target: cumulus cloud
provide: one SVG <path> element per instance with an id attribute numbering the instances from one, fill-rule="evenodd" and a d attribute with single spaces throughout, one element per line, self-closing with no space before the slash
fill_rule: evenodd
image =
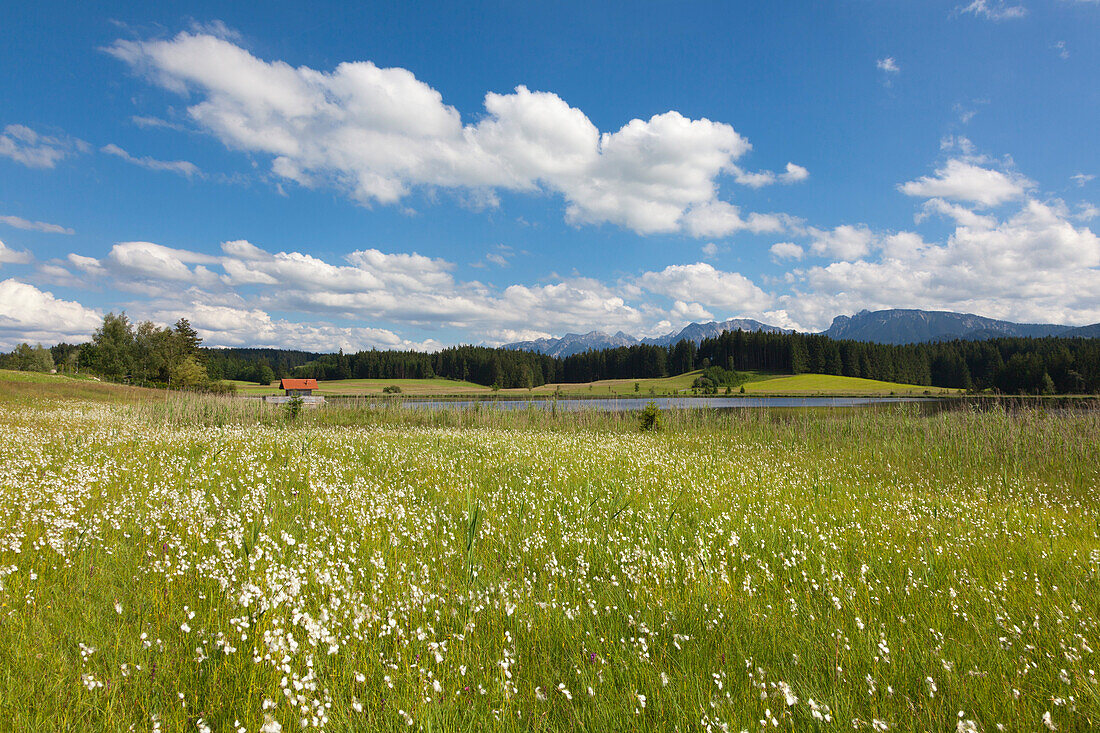
<path id="1" fill-rule="evenodd" d="M 89 148 L 88 144 L 80 140 L 63 136 L 42 135 L 25 125 L 14 124 L 6 126 L 0 137 L 0 155 L 32 168 L 52 168 L 64 158 L 79 152 L 86 152 Z"/>
<path id="2" fill-rule="evenodd" d="M 117 41 L 107 51 L 169 90 L 199 98 L 188 110 L 192 119 L 231 148 L 270 155 L 273 174 L 307 187 L 331 186 L 363 204 L 396 204 L 417 187 L 442 187 L 492 205 L 495 189 L 556 192 L 564 197 L 566 220 L 575 225 L 608 223 L 643 233 L 694 231 L 688 223 L 692 213 L 719 204 L 717 182 L 752 146 L 728 124 L 704 119 L 689 119 L 675 111 L 629 121 L 617 131 L 601 132 L 584 113 L 553 94 L 518 86 L 512 93 L 487 93 L 484 118 L 465 125 L 457 109 L 444 103 L 440 93 L 403 68 L 381 68 L 368 61 L 341 63 L 332 72 L 261 60 L 223 36 L 184 32 L 169 40 Z M 792 183 L 808 176 L 806 169 L 791 163 L 776 179 Z M 739 220 L 732 220 L 722 236 L 738 230 Z"/>
<path id="3" fill-rule="evenodd" d="M 686 303 L 683 301 L 675 301 L 671 312 L 674 319 L 678 322 L 687 322 L 708 320 L 712 320 L 714 316 L 711 312 L 705 309 L 700 303 L 694 302 Z"/>
<path id="4" fill-rule="evenodd" d="M 641 328 L 648 324 L 647 311 L 628 304 L 619 290 L 592 279 L 573 278 L 540 285 L 514 284 L 499 290 L 476 282 L 459 282 L 452 276 L 453 263 L 412 253 L 386 253 L 373 249 L 350 252 L 338 265 L 299 251 L 270 253 L 245 240 L 223 242 L 221 255 L 208 255 L 146 242 L 119 242 L 101 259 L 70 253 L 66 264 L 87 277 L 97 277 L 116 288 L 149 296 L 177 310 L 189 311 L 195 303 L 234 309 L 292 312 L 324 319 L 395 323 L 425 329 L 460 329 L 483 336 L 504 330 L 558 331 L 577 328 L 602 329 Z M 373 343 L 383 345 L 382 335 L 375 334 Z"/>
<path id="5" fill-rule="evenodd" d="M 55 233 L 71 235 L 75 233 L 73 229 L 55 224 L 38 221 L 30 221 L 17 216 L 6 215 L 0 217 L 0 222 L 9 226 L 20 229 L 48 233 Z"/>
<path id="6" fill-rule="evenodd" d="M 169 161 L 158 160 L 148 156 L 135 157 L 120 147 L 112 143 L 101 148 L 102 152 L 118 157 L 127 162 L 150 170 L 175 173 L 190 178 L 202 175 L 201 170 L 194 164 L 185 160 Z"/>
<path id="7" fill-rule="evenodd" d="M 686 231 L 694 237 L 722 237 L 745 229 L 755 233 L 780 232 L 785 229 L 784 218 L 778 215 L 753 213 L 743 218 L 738 207 L 723 201 L 715 201 L 695 207 L 688 211 L 683 220 Z"/>
<path id="8" fill-rule="evenodd" d="M 971 209 L 961 205 L 953 204 L 937 197 L 924 202 L 922 209 L 915 217 L 917 223 L 924 221 L 927 217 L 936 214 L 952 219 L 957 223 L 963 226 L 989 228 L 995 226 L 997 220 L 993 217 L 979 214 Z"/>
<path id="9" fill-rule="evenodd" d="M 216 281 L 216 276 L 202 265 L 217 263 L 217 258 L 184 250 L 174 249 L 150 242 L 136 241 L 115 244 L 108 255 L 106 264 L 127 277 L 174 283 L 188 283 L 209 284 Z M 187 265 L 201 263 L 193 268 Z M 98 267 L 104 265 L 97 262 Z"/>
<path id="10" fill-rule="evenodd" d="M 1000 0 L 974 0 L 967 5 L 957 7 L 956 12 L 960 14 L 969 14 L 990 20 L 997 21 L 1024 18 L 1027 14 L 1027 8 L 1022 5 L 1010 5 Z"/>
<path id="11" fill-rule="evenodd" d="M 303 323 L 273 318 L 264 310 L 211 305 L 193 301 L 186 310 L 192 325 L 207 345 L 224 347 L 247 346 L 300 349 L 313 351 L 330 352 L 339 349 L 354 351 L 376 348 L 381 349 L 405 349 L 423 351 L 435 350 L 441 347 L 440 343 L 430 339 L 418 342 L 404 339 L 387 329 L 363 327 L 342 327 L 327 323 Z M 177 316 L 178 310 L 167 310 L 152 314 L 153 319 L 170 324 Z"/>
<path id="12" fill-rule="evenodd" d="M 746 277 L 738 273 L 721 271 L 706 263 L 699 262 L 687 265 L 671 265 L 660 271 L 645 273 L 637 279 L 637 285 L 646 290 L 673 298 L 682 303 L 694 301 L 705 306 L 730 309 L 740 312 L 759 312 L 771 306 L 772 298 Z"/>
<path id="13" fill-rule="evenodd" d="M 795 292 L 778 297 L 779 303 L 795 318 L 813 327 L 825 327 L 832 315 L 868 308 L 910 307 L 953 310 L 1015 320 L 1082 324 L 1100 321 L 1100 303 L 1094 295 L 1100 291 L 1100 239 L 1090 229 L 1072 225 L 1062 207 L 1028 199 L 1016 213 L 1004 220 L 956 218 L 957 227 L 943 244 L 928 244 L 913 232 L 901 232 L 882 238 L 880 259 L 837 262 L 799 272 Z"/>
<path id="14" fill-rule="evenodd" d="M 815 254 L 843 260 L 853 260 L 867 255 L 875 242 L 875 235 L 864 225 L 841 225 L 831 230 L 823 230 L 811 227 L 808 231 L 813 238 L 810 247 L 811 251 Z"/>
<path id="15" fill-rule="evenodd" d="M 10 278 L 0 282 L 0 348 L 9 349 L 21 342 L 52 344 L 62 341 L 85 341 L 101 323 L 101 314 L 78 303 L 55 298 L 52 293 L 42 291 L 32 285 Z"/>
<path id="16" fill-rule="evenodd" d="M 778 260 L 786 259 L 799 260 L 804 256 L 804 251 L 801 245 L 790 242 L 780 242 L 771 246 L 769 250 L 773 257 Z"/>
<path id="17" fill-rule="evenodd" d="M 925 198 L 941 198 L 965 201 L 987 207 L 994 206 L 1022 197 L 1035 184 L 1025 177 L 1012 171 L 1006 172 L 985 168 L 967 160 L 952 158 L 943 166 L 937 169 L 933 176 L 923 176 L 915 180 L 899 184 L 898 189 L 906 195 Z"/>

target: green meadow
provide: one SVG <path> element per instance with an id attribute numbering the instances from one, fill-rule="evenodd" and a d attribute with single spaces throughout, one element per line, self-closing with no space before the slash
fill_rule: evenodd
<path id="1" fill-rule="evenodd" d="M 489 387 L 459 380 L 440 379 L 353 379 L 320 381 L 316 394 L 328 396 L 360 396 L 383 395 L 386 387 L 398 387 L 402 394 L 413 396 L 479 396 L 502 395 L 523 396 L 614 397 L 692 394 L 692 383 L 703 373 L 698 370 L 670 377 L 659 378 L 602 380 L 583 383 L 554 383 L 528 389 L 517 388 L 493 390 Z M 787 375 L 750 371 L 744 392 L 756 395 L 836 394 L 841 395 L 924 394 L 945 394 L 959 392 L 954 390 L 841 376 L 818 374 Z M 278 383 L 261 385 L 240 381 L 230 381 L 241 395 L 279 394 Z M 739 388 L 732 391 L 739 394 Z"/>
<path id="2" fill-rule="evenodd" d="M 0 387 L 0 728 L 23 731 L 433 731 L 1088 730 L 1100 724 L 1100 631 L 1100 411 L 992 407 L 927 414 L 907 405 L 844 411 L 667 411 L 656 430 L 642 431 L 636 414 L 482 409 L 410 410 L 383 403 L 292 411 L 253 400 L 159 392 L 53 377 L 19 379 L 4 372 Z"/>

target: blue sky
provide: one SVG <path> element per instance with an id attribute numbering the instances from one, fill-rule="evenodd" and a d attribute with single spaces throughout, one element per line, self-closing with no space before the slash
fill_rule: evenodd
<path id="1" fill-rule="evenodd" d="M 594 329 L 655 336 L 697 321 L 743 316 L 801 329 L 824 329 L 835 315 L 894 306 L 957 310 L 1016 320 L 1084 324 L 1100 321 L 1100 142 L 1100 3 L 1095 0 L 906 2 L 866 1 L 774 3 L 493 3 L 263 4 L 262 10 L 200 3 L 86 4 L 41 2 L 3 10 L 0 92 L 0 345 L 83 339 L 110 310 L 167 324 L 188 316 L 211 345 L 266 345 L 313 349 L 430 348 L 461 342 L 494 343 Z"/>

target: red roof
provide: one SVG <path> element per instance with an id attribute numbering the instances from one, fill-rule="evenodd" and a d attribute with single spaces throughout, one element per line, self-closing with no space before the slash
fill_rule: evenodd
<path id="1" fill-rule="evenodd" d="M 297 390 L 306 389 L 318 389 L 317 380 L 312 378 L 304 379 L 291 379 L 285 378 L 280 380 L 280 389 L 288 390 L 291 389 Z"/>

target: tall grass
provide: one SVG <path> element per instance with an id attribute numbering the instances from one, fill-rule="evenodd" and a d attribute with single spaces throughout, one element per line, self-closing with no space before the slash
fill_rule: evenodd
<path id="1" fill-rule="evenodd" d="M 927 413 L 908 405 L 857 411 L 665 411 L 659 433 L 641 432 L 636 413 L 410 409 L 394 403 L 334 404 L 293 418 L 276 405 L 197 395 L 172 395 L 166 400 L 121 406 L 55 402 L 0 406 L 0 720 L 11 730 L 430 730 L 961 730 L 1034 729 L 1085 730 L 1100 722 L 1096 652 L 1100 606 L 1100 419 L 1095 412 L 996 408 Z"/>
<path id="2" fill-rule="evenodd" d="M 1008 399 L 950 403 L 932 407 L 919 403 L 895 403 L 847 408 L 741 408 L 734 410 L 674 408 L 661 411 L 664 432 L 675 437 L 717 433 L 733 439 L 776 446 L 787 452 L 831 452 L 871 470 L 894 469 L 967 481 L 1005 472 L 1025 474 L 1035 480 L 1068 480 L 1084 487 L 1100 478 L 1100 402 L 1070 402 L 1050 409 L 1038 403 Z M 306 410 L 293 420 L 284 406 L 223 396 L 174 392 L 169 399 L 138 402 L 128 408 L 136 420 L 173 426 L 277 425 L 328 426 L 389 426 L 629 433 L 639 431 L 638 412 L 599 409 L 559 410 L 535 403 L 523 409 L 495 409 L 491 404 L 410 408 L 399 400 L 345 400 Z"/>

